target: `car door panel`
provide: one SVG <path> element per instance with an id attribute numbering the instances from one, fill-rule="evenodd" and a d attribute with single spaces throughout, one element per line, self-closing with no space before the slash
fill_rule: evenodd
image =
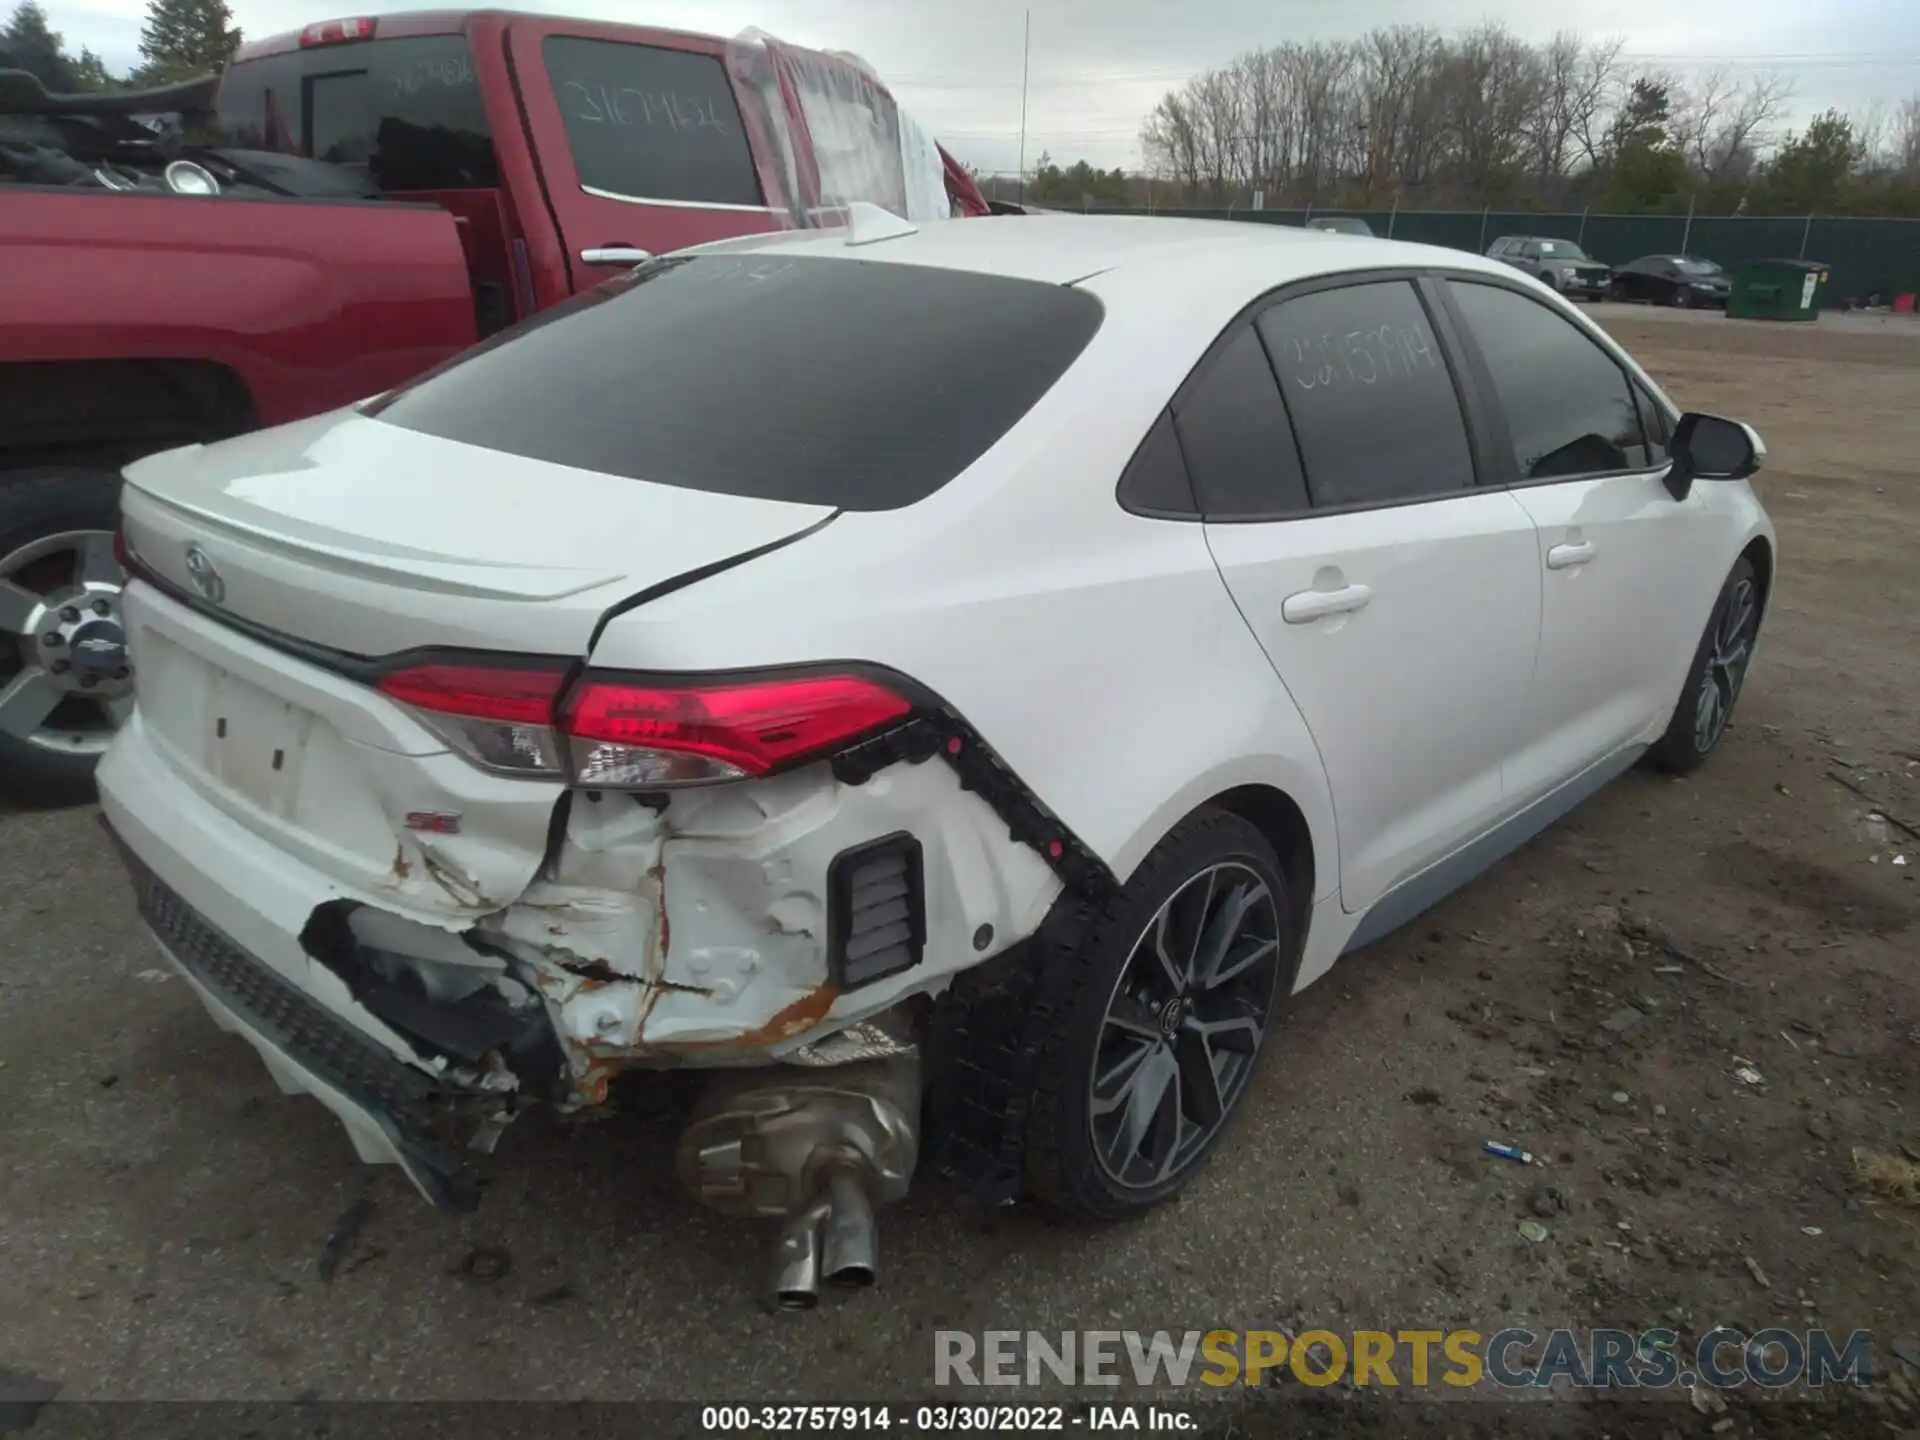
<path id="1" fill-rule="evenodd" d="M 1332 791 L 1340 858 L 1341 903 L 1350 914 L 1365 911 L 1392 887 L 1495 824 L 1504 812 L 1501 759 L 1515 742 L 1538 637 L 1540 589 L 1534 525 L 1510 493 L 1475 489 L 1473 459 L 1448 358 L 1411 283 L 1401 280 L 1331 285 L 1283 299 L 1221 349 L 1193 392 L 1175 401 L 1175 419 L 1221 576 L 1313 736 Z M 1267 516 L 1248 498 L 1258 492 L 1272 497 Z"/>
<path id="2" fill-rule="evenodd" d="M 706 37 L 578 20 L 528 16 L 515 20 L 508 42 L 530 121 L 550 141 L 542 150 L 548 200 L 562 237 L 575 290 L 589 288 L 637 264 L 633 251 L 662 254 L 694 244 L 777 229 L 780 219 L 764 202 L 748 132 L 724 62 L 724 42 Z"/>
<path id="3" fill-rule="evenodd" d="M 1643 429 L 1641 410 L 1653 408 L 1615 358 L 1554 306 L 1504 288 L 1456 281 L 1447 288 L 1495 402 L 1516 499 L 1534 523 L 1542 602 L 1541 642 L 1518 741 L 1506 769 L 1507 793 L 1525 804 L 1662 725 L 1675 700 L 1669 657 L 1677 646 L 1692 647 L 1703 619 L 1691 600 L 1714 547 L 1709 508 L 1699 489 L 1677 502 L 1664 485 L 1664 448 Z"/>
<path id="4" fill-rule="evenodd" d="M 1208 524 L 1208 541 L 1225 582 L 1309 728 L 1329 778 L 1340 840 L 1342 908 L 1359 914 L 1399 882 L 1495 824 L 1505 812 L 1502 761 L 1518 741 L 1538 634 L 1541 596 L 1533 521 L 1510 493 L 1491 491 L 1382 510 L 1269 524 Z"/>

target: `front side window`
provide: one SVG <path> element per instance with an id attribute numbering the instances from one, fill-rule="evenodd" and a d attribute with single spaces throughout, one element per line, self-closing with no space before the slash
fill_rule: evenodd
<path id="1" fill-rule="evenodd" d="M 616 197 L 693 204 L 760 206 L 763 200 L 745 128 L 723 63 L 715 56 L 646 45 L 551 35 L 543 44 L 543 60 L 557 99 L 581 186 Z"/>
<path id="2" fill-rule="evenodd" d="M 1520 479 L 1539 480 L 1641 468 L 1650 463 L 1636 404 L 1625 372 L 1598 344 L 1550 308 L 1499 286 L 1450 281 L 1453 297 L 1484 357 L 1508 423 Z"/>
<path id="3" fill-rule="evenodd" d="M 1632 388 L 1646 440 L 1647 464 L 1654 465 L 1665 463 L 1668 457 L 1668 445 L 1671 433 L 1666 413 L 1647 390 L 1635 382 Z"/>
<path id="4" fill-rule="evenodd" d="M 1457 493 L 1474 485 L 1474 471 L 1465 424 L 1451 373 L 1418 294 L 1408 281 L 1366 283 L 1316 292 L 1283 302 L 1260 315 L 1256 325 L 1272 360 L 1299 445 L 1308 489 L 1315 508 L 1391 503 Z"/>
<path id="5" fill-rule="evenodd" d="M 909 264 L 747 252 L 664 259 L 584 292 L 474 348 L 362 413 L 420 433 L 611 476 L 726 494 L 863 511 L 896 509 L 916 503 L 958 476 L 1036 405 L 1079 357 L 1104 318 L 1101 303 L 1086 291 L 1041 282 Z"/>

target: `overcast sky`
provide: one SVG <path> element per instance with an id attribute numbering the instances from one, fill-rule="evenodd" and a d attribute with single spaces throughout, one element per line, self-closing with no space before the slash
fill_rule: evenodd
<path id="1" fill-rule="evenodd" d="M 1496 19 L 1529 40 L 1541 40 L 1560 27 L 1624 40 L 1634 63 L 1687 75 L 1718 65 L 1782 70 L 1796 81 L 1795 122 L 1828 106 L 1860 108 L 1875 98 L 1891 105 L 1920 91 L 1920 0 L 1537 0 L 1032 0 L 1026 154 L 1029 165 L 1044 150 L 1062 162 L 1083 157 L 1100 166 L 1137 166 L 1139 121 L 1165 91 L 1248 50 L 1289 40 L 1346 38 L 1383 24 L 1422 23 L 1453 31 Z M 960 157 L 990 171 L 1013 171 L 1019 150 L 1024 12 L 1022 0 L 649 0 L 523 0 L 518 8 L 664 25 L 726 35 L 754 26 L 797 43 L 855 51 L 877 68 L 905 105 Z M 72 50 L 89 45 L 117 71 L 135 64 L 144 0 L 42 0 Z M 229 0 L 246 35 L 258 38 L 332 16 L 430 7 L 389 3 L 332 10 L 328 0 Z"/>

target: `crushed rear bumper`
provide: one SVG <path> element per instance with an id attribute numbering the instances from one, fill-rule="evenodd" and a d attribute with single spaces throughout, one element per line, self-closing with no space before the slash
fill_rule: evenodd
<path id="1" fill-rule="evenodd" d="M 139 913 L 167 959 L 182 973 L 218 1026 L 249 1041 L 283 1092 L 310 1094 L 341 1120 L 363 1162 L 398 1164 L 430 1202 L 441 1208 L 467 1212 L 478 1204 L 480 1180 L 461 1153 L 471 1138 L 512 1105 L 508 1097 L 477 1092 L 435 1078 L 403 1062 L 242 950 L 201 917 L 115 836 L 116 847 L 130 875 Z"/>

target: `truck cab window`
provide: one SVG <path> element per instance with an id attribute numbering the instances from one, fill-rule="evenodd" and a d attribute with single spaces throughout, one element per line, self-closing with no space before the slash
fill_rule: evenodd
<path id="1" fill-rule="evenodd" d="M 306 158 L 361 171 L 383 192 L 404 192 L 496 187 L 499 181 L 491 137 L 468 43 L 461 34 L 371 40 L 320 46 L 241 61 L 229 70 L 218 94 L 215 133 L 201 138 L 214 147 L 267 151 Z"/>

